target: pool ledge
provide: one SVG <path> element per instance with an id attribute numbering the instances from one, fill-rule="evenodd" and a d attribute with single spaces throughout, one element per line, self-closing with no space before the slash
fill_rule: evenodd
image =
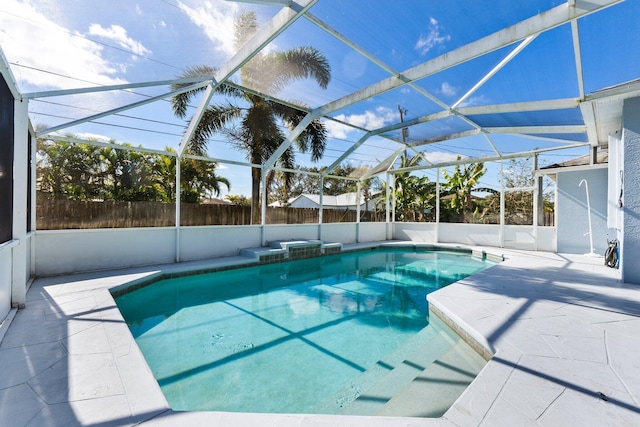
<path id="1" fill-rule="evenodd" d="M 441 418 L 374 417 L 206 412 L 173 412 L 169 407 L 113 301 L 110 289 L 143 282 L 161 274 L 172 274 L 246 262 L 246 256 L 190 263 L 36 279 L 28 292 L 26 307 L 17 312 L 0 345 L 0 356 L 5 374 L 0 380 L 0 416 L 16 425 L 132 425 L 167 426 L 200 425 L 245 426 L 265 425 L 292 426 L 410 426 L 536 425 L 549 426 L 584 425 L 640 425 L 640 366 L 636 363 L 640 348 L 640 286 L 622 285 L 616 280 L 615 271 L 604 267 L 600 258 L 473 247 L 469 249 L 505 255 L 506 261 L 429 295 L 431 305 L 494 355 L 467 390 Z"/>

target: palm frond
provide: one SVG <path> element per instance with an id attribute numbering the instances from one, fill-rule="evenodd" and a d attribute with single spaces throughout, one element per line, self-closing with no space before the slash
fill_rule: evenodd
<path id="1" fill-rule="evenodd" d="M 242 133 L 241 138 L 247 152 L 249 160 L 254 163 L 262 163 L 270 157 L 280 145 L 285 138 L 278 124 L 271 108 L 269 104 L 262 102 L 257 102 L 250 107 L 244 117 L 241 124 Z"/>
<path id="2" fill-rule="evenodd" d="M 319 51 L 315 48 L 310 46 L 305 46 L 292 49 L 282 52 L 274 52 L 266 54 L 261 65 L 264 75 L 263 79 L 267 82 L 269 87 L 272 92 L 276 93 L 283 89 L 294 80 L 298 80 L 306 78 L 313 78 L 322 89 L 326 89 L 331 79 L 331 67 L 326 57 Z"/>
<path id="3" fill-rule="evenodd" d="M 207 139 L 215 133 L 224 131 L 230 122 L 238 118 L 242 115 L 243 110 L 239 107 L 232 104 L 226 104 L 224 105 L 211 105 L 205 110 L 200 121 L 197 126 L 191 139 L 187 147 L 189 153 L 206 156 Z"/>
<path id="4" fill-rule="evenodd" d="M 290 146 L 281 156 L 278 161 L 278 166 L 289 169 L 295 169 L 295 156 L 293 151 Z M 284 184 L 285 189 L 288 193 L 293 182 L 293 173 L 289 172 L 283 172 Z"/>
<path id="5" fill-rule="evenodd" d="M 237 16 L 234 22 L 235 29 L 234 36 L 234 45 L 237 51 L 251 38 L 253 37 L 258 30 L 258 26 L 256 13 L 253 11 L 246 11 Z"/>
<path id="6" fill-rule="evenodd" d="M 305 153 L 311 150 L 311 160 L 315 162 L 319 160 L 323 155 L 326 147 L 327 135 L 327 131 L 321 119 L 314 119 L 302 132 L 295 141 L 297 147 L 301 152 Z M 307 113 L 287 106 L 275 103 L 271 103 L 274 113 L 284 121 L 286 126 L 291 130 L 293 129 L 303 120 Z"/>
<path id="7" fill-rule="evenodd" d="M 183 118 L 186 116 L 187 108 L 190 102 L 196 94 L 205 90 L 205 87 L 196 89 L 183 93 L 175 95 L 171 98 L 172 108 L 176 117 Z M 218 69 L 205 65 L 198 65 L 186 69 L 178 78 L 192 78 L 196 77 L 209 78 L 213 78 Z M 241 89 L 224 84 L 220 84 L 216 89 L 216 93 L 229 96 L 238 97 L 244 97 L 245 93 Z M 193 84 L 191 83 L 176 83 L 171 85 L 171 90 L 178 90 Z"/>

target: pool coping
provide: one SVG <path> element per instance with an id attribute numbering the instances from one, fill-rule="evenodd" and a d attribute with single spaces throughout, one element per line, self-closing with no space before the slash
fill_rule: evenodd
<path id="1" fill-rule="evenodd" d="M 409 249 L 429 251 L 442 251 L 466 253 L 470 255 L 495 262 L 504 262 L 504 256 L 482 250 L 467 248 L 457 245 L 444 245 L 403 242 L 383 242 L 376 244 L 371 243 L 344 247 L 340 244 L 341 252 L 323 252 L 319 255 L 299 258 L 290 258 L 286 257 L 275 260 L 271 259 L 269 254 L 267 260 L 261 261 L 262 257 L 255 255 L 260 250 L 270 251 L 270 248 L 252 248 L 244 249 L 240 252 L 248 257 L 244 260 L 219 258 L 222 262 L 215 265 L 173 269 L 167 272 L 160 271 L 154 274 L 113 287 L 108 289 L 114 298 L 152 284 L 160 280 L 178 277 L 218 272 L 250 267 L 296 261 L 308 258 L 318 258 L 356 252 L 386 248 Z M 295 242 L 284 246 L 300 246 L 301 242 Z M 287 249 L 274 249 L 279 252 Z"/>
<path id="2" fill-rule="evenodd" d="M 374 426 L 545 425 L 569 425 L 573 419 L 604 425 L 616 421 L 620 424 L 640 423 L 640 371 L 633 355 L 640 353 L 640 339 L 635 332 L 640 324 L 640 287 L 619 283 L 614 270 L 602 266 L 602 259 L 590 259 L 580 256 L 445 244 L 436 246 L 448 249 L 464 248 L 505 257 L 505 262 L 430 294 L 429 306 L 495 354 L 466 391 L 442 418 L 381 417 L 280 414 L 244 414 L 220 412 L 175 412 L 170 409 L 115 305 L 109 290 L 126 283 L 146 280 L 155 275 L 242 263 L 247 258 L 237 257 L 188 263 L 36 279 L 28 292 L 26 308 L 17 312 L 0 345 L 0 358 L 8 373 L 0 381 L 0 398 L 7 403 L 0 408 L 2 419 L 14 419 L 17 425 L 183 425 L 188 424 L 313 426 L 330 425 Z M 397 246 L 408 242 L 378 242 L 348 246 L 347 250 L 365 249 L 379 244 Z"/>

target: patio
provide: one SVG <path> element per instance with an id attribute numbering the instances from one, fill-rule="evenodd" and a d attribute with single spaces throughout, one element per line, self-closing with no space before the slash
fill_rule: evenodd
<path id="1" fill-rule="evenodd" d="M 430 305 L 455 323 L 461 332 L 495 354 L 474 382 L 441 419 L 402 417 L 354 417 L 319 415 L 212 413 L 179 413 L 171 411 L 112 300 L 107 289 L 163 271 L 193 269 L 246 262 L 241 256 L 196 262 L 37 279 L 27 294 L 27 308 L 11 314 L 12 321 L 0 345 L 0 356 L 7 370 L 0 383 L 0 419 L 11 420 L 13 425 L 44 426 L 77 425 L 232 425 L 237 426 L 276 425 L 423 426 L 502 425 L 535 426 L 630 426 L 640 424 L 640 368 L 636 356 L 640 350 L 640 339 L 636 332 L 640 322 L 640 288 L 619 283 L 613 270 L 602 265 L 602 258 L 487 248 L 475 248 L 507 256 L 507 261 L 429 295 Z M 393 399 L 410 406 L 419 398 L 419 382 L 413 383 Z M 352 249 L 363 245 L 346 245 Z M 394 407 L 404 410 L 400 402 Z"/>

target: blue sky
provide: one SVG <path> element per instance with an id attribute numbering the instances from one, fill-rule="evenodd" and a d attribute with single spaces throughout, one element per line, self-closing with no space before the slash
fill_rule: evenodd
<path id="1" fill-rule="evenodd" d="M 0 44 L 23 93 L 88 86 L 173 79 L 189 66 L 203 64 L 222 66 L 234 53 L 233 22 L 240 10 L 255 10 L 263 24 L 280 11 L 277 7 L 218 0 L 2 0 L 0 7 Z M 398 73 L 423 63 L 540 12 L 566 3 L 559 0 L 514 1 L 500 0 L 456 0 L 440 1 L 408 0 L 401 3 L 365 0 L 321 0 L 309 11 Z M 460 105 L 469 106 L 579 97 L 570 25 L 566 24 L 538 36 L 519 54 Z M 414 87 L 404 86 L 331 113 L 334 118 L 369 130 L 399 122 L 398 105 L 405 109 L 407 120 L 440 111 L 443 106 L 426 98 L 420 91 L 426 91 L 445 105 L 452 105 L 515 47 L 508 46 L 416 82 Z M 640 77 L 640 35 L 636 29 L 640 13 L 640 1 L 629 0 L 579 21 L 585 93 Z M 267 50 L 280 50 L 303 45 L 313 45 L 326 55 L 334 73 L 327 91 L 319 88 L 311 81 L 296 82 L 277 96 L 317 107 L 390 77 L 388 72 L 302 18 L 274 40 Z M 162 101 L 66 130 L 82 136 L 102 136 L 150 148 L 177 147 L 185 122 L 174 117 L 167 102 Z M 30 109 L 33 124 L 51 126 L 169 91 L 166 86 L 119 92 L 48 98 L 31 102 Z M 450 160 L 458 156 L 490 156 L 496 153 L 481 135 L 419 147 L 435 162 Z M 326 155 L 319 165 L 329 164 L 362 135 L 362 131 L 326 121 L 331 137 Z M 411 128 L 410 141 L 430 138 L 469 129 L 468 123 L 453 117 Z M 398 146 L 378 136 L 367 141 L 350 160 L 355 164 L 372 165 L 390 155 Z M 559 145 L 556 141 L 497 135 L 493 141 L 502 153 Z M 248 194 L 247 169 L 228 165 L 220 172 L 232 181 L 232 194 Z M 209 155 L 230 160 L 244 160 L 242 153 L 231 150 L 221 135 L 210 142 Z M 573 150 L 545 155 L 549 162 L 560 161 L 585 151 Z M 493 117 L 508 121 L 552 120 L 548 117 Z M 311 167 L 307 155 L 297 155 L 298 162 Z"/>

